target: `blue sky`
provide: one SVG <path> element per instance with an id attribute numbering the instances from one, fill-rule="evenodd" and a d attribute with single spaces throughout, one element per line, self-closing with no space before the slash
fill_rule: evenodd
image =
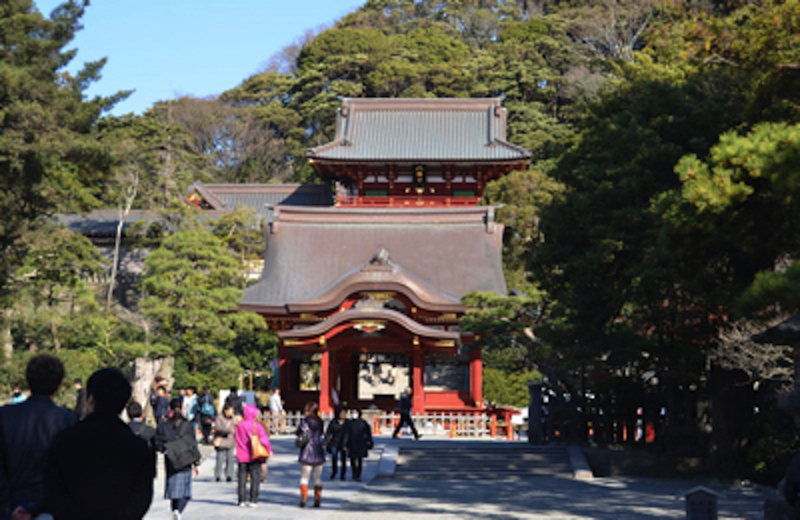
<path id="1" fill-rule="evenodd" d="M 89 89 L 89 95 L 107 95 L 121 90 L 136 89 L 128 99 L 118 104 L 112 112 L 117 115 L 130 112 L 141 113 L 158 101 L 185 95 L 202 97 L 218 94 L 237 85 L 247 77 L 262 70 L 271 56 L 300 37 L 309 29 L 315 29 L 322 25 L 330 26 L 336 20 L 363 5 L 364 0 L 92 0 L 82 20 L 84 27 L 69 46 L 79 50 L 68 70 L 75 71 L 85 62 L 107 57 L 108 61 L 102 72 L 103 78 Z M 57 0 L 34 0 L 38 9 L 46 16 L 61 2 Z"/>

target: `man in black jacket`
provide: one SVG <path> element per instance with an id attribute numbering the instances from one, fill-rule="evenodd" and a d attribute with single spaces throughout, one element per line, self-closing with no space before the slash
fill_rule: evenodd
<path id="1" fill-rule="evenodd" d="M 0 408 L 0 518 L 16 510 L 18 515 L 28 514 L 34 518 L 43 512 L 44 490 L 40 460 L 58 433 L 77 422 L 77 416 L 71 411 L 56 405 L 51 399 L 58 391 L 64 376 L 63 362 L 53 356 L 39 355 L 30 360 L 26 369 L 26 377 L 32 396 L 23 402 Z"/>
<path id="2" fill-rule="evenodd" d="M 407 425 L 411 428 L 414 438 L 418 440 L 421 436 L 416 429 L 411 416 L 412 408 L 412 389 L 409 387 L 400 397 L 398 403 L 398 409 L 400 413 L 400 420 L 393 433 L 393 438 L 397 438 L 403 426 Z"/>
<path id="3" fill-rule="evenodd" d="M 131 401 L 128 405 L 126 410 L 129 418 L 129 427 L 136 436 L 146 441 L 150 447 L 154 447 L 155 429 L 147 425 L 142 418 L 143 412 L 142 407 L 137 401 Z"/>
<path id="4" fill-rule="evenodd" d="M 147 511 L 152 500 L 155 471 L 155 453 L 143 439 L 137 437 L 118 416 L 131 395 L 131 387 L 124 375 L 117 369 L 107 368 L 95 372 L 87 381 L 87 403 L 89 414 L 85 419 L 59 434 L 45 457 L 45 505 L 57 520 L 140 520 Z"/>

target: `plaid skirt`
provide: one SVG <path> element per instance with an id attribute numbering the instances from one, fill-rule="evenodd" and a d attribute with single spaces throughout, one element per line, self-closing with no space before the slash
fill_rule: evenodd
<path id="1" fill-rule="evenodd" d="M 165 483 L 165 490 L 164 499 L 170 499 L 191 498 L 192 470 L 190 466 L 190 468 L 176 473 L 168 474 Z"/>

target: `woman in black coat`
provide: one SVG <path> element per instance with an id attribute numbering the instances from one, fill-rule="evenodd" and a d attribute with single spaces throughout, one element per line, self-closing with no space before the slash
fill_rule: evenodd
<path id="1" fill-rule="evenodd" d="M 347 422 L 347 411 L 343 409 L 338 411 L 338 418 L 330 422 L 325 433 L 325 445 L 328 452 L 332 454 L 332 470 L 330 478 L 335 479 L 337 472 L 337 465 L 340 458 L 341 462 L 341 480 L 345 480 L 346 468 L 346 460 L 345 437 Z"/>
<path id="2" fill-rule="evenodd" d="M 368 457 L 368 450 L 373 447 L 373 443 L 371 429 L 368 423 L 361 418 L 361 410 L 355 410 L 354 417 L 347 421 L 346 426 L 345 440 L 347 453 L 350 459 L 352 473 L 354 480 L 361 481 L 363 465 L 363 458 Z"/>
<path id="3" fill-rule="evenodd" d="M 179 519 L 191 498 L 192 468 L 198 474 L 196 463 L 180 470 L 174 468 L 167 457 L 165 457 L 166 477 L 164 498 L 171 500 L 171 507 L 173 519 Z M 155 444 L 158 451 L 164 452 L 166 443 L 184 437 L 189 437 L 196 445 L 196 436 L 193 424 L 185 420 L 181 414 L 182 402 L 180 398 L 174 398 L 170 402 L 171 417 L 157 425 Z"/>

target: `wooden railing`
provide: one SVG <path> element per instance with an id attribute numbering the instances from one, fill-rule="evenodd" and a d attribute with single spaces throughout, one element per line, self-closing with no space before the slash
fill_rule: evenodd
<path id="1" fill-rule="evenodd" d="M 513 440 L 514 434 L 510 419 L 510 413 L 504 410 L 499 410 L 495 413 L 491 412 L 427 412 L 423 414 L 412 414 L 412 418 L 419 433 L 427 437 L 453 438 L 462 437 L 500 437 Z M 364 410 L 362 416 L 372 427 L 373 435 L 392 435 L 400 419 L 400 414 L 396 412 L 388 412 Z M 303 417 L 302 412 L 287 412 L 276 418 L 271 418 L 271 429 L 273 434 L 293 434 Z M 326 425 L 333 418 L 332 414 L 323 414 Z"/>
<path id="2" fill-rule="evenodd" d="M 426 196 L 341 196 L 337 198 L 337 205 L 346 206 L 385 207 L 389 206 L 394 207 L 430 207 L 453 206 L 473 206 L 478 204 L 481 198 L 473 197 Z"/>

